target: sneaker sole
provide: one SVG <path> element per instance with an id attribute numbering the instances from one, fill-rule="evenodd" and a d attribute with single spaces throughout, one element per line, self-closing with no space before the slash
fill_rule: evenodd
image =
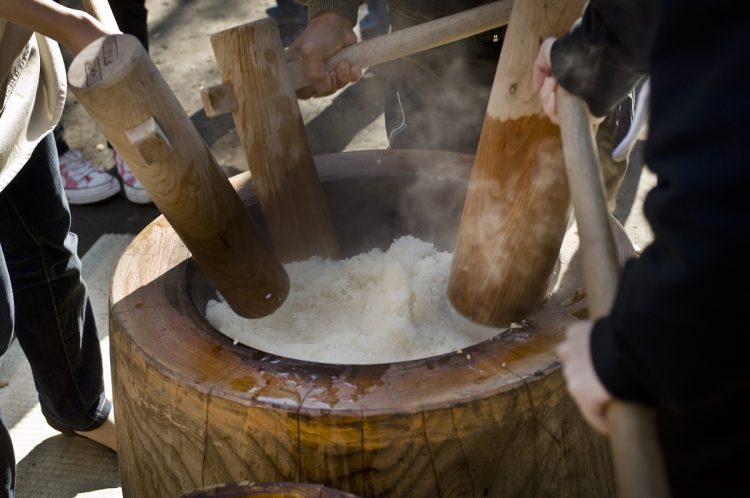
<path id="1" fill-rule="evenodd" d="M 153 202 L 149 195 L 145 190 L 141 189 L 136 189 L 127 185 L 123 185 L 126 198 L 131 202 L 138 204 L 148 204 Z"/>
<path id="2" fill-rule="evenodd" d="M 70 205 L 82 205 L 94 203 L 110 198 L 119 193 L 121 190 L 119 182 L 113 178 L 110 182 L 94 187 L 65 190 L 66 196 Z"/>

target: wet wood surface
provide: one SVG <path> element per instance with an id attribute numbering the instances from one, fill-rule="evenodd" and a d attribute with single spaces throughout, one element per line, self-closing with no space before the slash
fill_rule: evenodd
<path id="1" fill-rule="evenodd" d="M 321 485 L 294 483 L 272 483 L 268 484 L 236 483 L 208 487 L 182 495 L 177 498 L 359 498 L 354 495 L 327 488 Z"/>

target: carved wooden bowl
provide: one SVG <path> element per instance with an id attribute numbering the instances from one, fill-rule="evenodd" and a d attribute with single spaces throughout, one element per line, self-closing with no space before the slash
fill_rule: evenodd
<path id="1" fill-rule="evenodd" d="M 527 318 L 524 325 L 461 351 L 420 360 L 374 365 L 333 365 L 288 359 L 238 344 L 216 330 L 204 318 L 205 303 L 215 293 L 164 218 L 160 217 L 140 233 L 121 257 L 113 276 L 111 298 L 111 350 L 123 495 L 130 497 L 172 497 L 204 486 L 238 481 L 315 483 L 366 497 L 448 498 L 525 496 L 597 497 L 614 495 L 611 466 L 606 441 L 587 428 L 567 394 L 554 350 L 569 322 L 586 315 L 580 270 L 574 256 L 578 239 L 572 229 L 565 238 L 557 284 L 547 301 Z M 393 239 L 408 233 L 433 242 L 439 249 L 452 251 L 472 156 L 424 151 L 365 151 L 316 157 L 330 210 L 345 256 L 389 245 Z M 232 180 L 253 215 L 262 220 L 248 174 L 239 175 Z M 620 225 L 614 230 L 624 253 L 633 250 Z"/>

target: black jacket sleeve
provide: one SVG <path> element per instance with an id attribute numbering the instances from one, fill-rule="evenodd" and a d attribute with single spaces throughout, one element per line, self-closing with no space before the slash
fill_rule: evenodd
<path id="1" fill-rule="evenodd" d="M 591 0 L 580 20 L 570 33 L 562 37 L 553 44 L 551 56 L 553 73 L 559 84 L 570 92 L 583 98 L 594 115 L 605 116 L 647 72 L 650 50 L 656 25 L 656 11 L 658 2 L 654 0 Z"/>
<path id="2" fill-rule="evenodd" d="M 619 398 L 652 402 L 665 409 L 683 413 L 709 405 L 729 392 L 744 392 L 743 404 L 750 389 L 750 370 L 746 367 L 749 339 L 746 328 L 750 275 L 750 223 L 748 137 L 750 70 L 750 17 L 739 15 L 732 0 L 718 0 L 712 4 L 712 20 L 706 20 L 705 3 L 698 0 L 660 0 L 656 31 L 648 51 L 648 71 L 651 81 L 651 116 L 645 152 L 646 165 L 657 175 L 657 184 L 647 195 L 643 208 L 655 236 L 651 244 L 624 268 L 610 315 L 595 324 L 590 345 L 594 368 L 607 389 Z M 620 54 L 631 53 L 618 48 Z"/>

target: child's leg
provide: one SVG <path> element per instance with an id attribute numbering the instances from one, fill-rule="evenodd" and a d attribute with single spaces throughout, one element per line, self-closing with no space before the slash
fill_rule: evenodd
<path id="1" fill-rule="evenodd" d="M 13 310 L 14 306 L 10 280 L 5 263 L 2 247 L 0 247 L 0 360 L 7 350 L 12 337 L 14 317 Z M 15 458 L 11 438 L 1 413 L 0 415 L 0 497 L 13 496 L 13 492 L 15 480 Z"/>
<path id="2" fill-rule="evenodd" d="M 112 408 L 103 390 L 102 363 L 96 327 L 86 287 L 80 276 L 80 261 L 76 253 L 77 239 L 70 231 L 70 215 L 58 172 L 55 145 L 51 135 L 40 143 L 28 163 L 0 195 L 0 237 L 13 291 L 15 311 L 15 334 L 30 363 L 43 412 L 50 425 L 61 430 L 91 430 L 103 424 Z"/>

